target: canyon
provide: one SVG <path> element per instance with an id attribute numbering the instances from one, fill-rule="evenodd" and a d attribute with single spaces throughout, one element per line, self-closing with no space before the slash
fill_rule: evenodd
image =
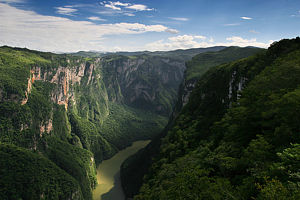
<path id="1" fill-rule="evenodd" d="M 28 171 L 24 182 L 30 183 L 33 177 L 38 183 L 22 185 L 23 181 L 13 183 L 18 192 L 3 194 L 5 198 L 14 196 L 24 198 L 29 191 L 34 191 L 37 197 L 51 199 L 93 199 L 92 191 L 101 181 L 97 175 L 97 166 L 103 164 L 136 141 L 145 140 L 153 140 L 146 147 L 130 157 L 121 166 L 120 176 L 126 198 L 132 198 L 135 194 L 137 199 L 160 198 L 146 188 L 158 186 L 149 183 L 154 180 L 166 181 L 159 176 L 167 171 L 159 171 L 160 162 L 165 164 L 162 169 L 173 170 L 174 163 L 197 155 L 189 153 L 198 148 L 198 140 L 207 141 L 211 124 L 218 121 L 229 109 L 233 109 L 243 97 L 241 94 L 252 80 L 270 63 L 273 58 L 265 56 L 267 50 L 251 47 L 242 48 L 236 47 L 215 47 L 203 49 L 193 49 L 164 52 L 127 52 L 100 54 L 81 52 L 74 54 L 56 54 L 9 47 L 0 47 L 1 67 L 0 100 L 1 122 L 0 132 L 1 152 L 6 154 L 6 160 L 2 167 L 6 170 L 11 169 L 14 164 L 14 157 L 17 153 L 20 160 L 32 159 L 44 167 L 38 168 L 30 164 L 17 166 L 14 172 L 16 176 L 22 171 Z M 4 178 L 2 183 L 6 188 L 11 182 L 10 172 L 1 174 Z M 186 161 L 191 169 L 194 164 Z M 35 174 L 30 173 L 35 168 Z M 70 184 L 64 185 L 67 180 Z M 176 164 L 181 168 L 181 163 Z M 259 62 L 265 62 L 260 66 Z M 48 170 L 46 175 L 44 169 Z"/>

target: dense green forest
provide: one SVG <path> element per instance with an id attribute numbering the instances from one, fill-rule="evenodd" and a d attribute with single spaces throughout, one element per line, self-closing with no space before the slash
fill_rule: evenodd
<path id="1" fill-rule="evenodd" d="M 0 47 L 0 154 L 1 164 L 0 199 L 92 199 L 92 190 L 96 184 L 96 166 L 102 161 L 111 157 L 117 152 L 139 139 L 150 139 L 161 131 L 167 122 L 167 117 L 176 98 L 175 92 L 181 80 L 184 70 L 182 65 L 177 66 L 155 59 L 162 67 L 167 66 L 169 71 L 173 69 L 176 80 L 172 77 L 162 83 L 162 78 L 156 80 L 160 87 L 157 91 L 160 95 L 146 100 L 151 103 L 152 99 L 156 102 L 153 107 L 148 106 L 146 110 L 127 105 L 127 98 L 133 98 L 135 89 L 134 84 L 141 85 L 148 77 L 143 71 L 153 69 L 152 63 L 146 61 L 152 59 L 144 56 L 131 58 L 111 55 L 107 58 L 94 58 L 73 56 L 64 54 L 60 55 L 10 47 Z M 157 73 L 161 73 L 158 66 L 150 75 L 157 78 Z M 129 77 L 126 69 L 137 72 Z M 129 88 L 122 86 L 128 82 L 132 83 Z M 155 106 L 166 108 L 157 112 Z M 129 91 L 133 91 L 131 96 L 124 96 Z M 153 90 L 149 83 L 146 89 Z M 142 99 L 146 96 L 140 95 L 137 99 Z M 139 87 L 135 92 L 139 94 Z M 140 68 L 135 65 L 139 62 Z"/>
<path id="2" fill-rule="evenodd" d="M 152 160 L 150 169 L 144 169 L 145 174 L 142 186 L 139 193 L 134 199 L 221 199 L 300 199 L 299 165 L 300 161 L 300 120 L 299 112 L 300 98 L 300 37 L 289 40 L 283 40 L 273 43 L 268 50 L 248 58 L 217 66 L 211 69 L 200 78 L 187 103 L 176 118 L 169 123 L 169 127 L 165 131 L 165 136 L 134 156 L 128 159 L 123 165 L 123 173 L 130 173 L 130 165 L 138 163 L 142 160 Z"/>
<path id="3" fill-rule="evenodd" d="M 159 152 L 160 138 L 164 136 L 172 124 L 174 119 L 180 112 L 185 103 L 187 103 L 189 98 L 190 94 L 196 86 L 197 81 L 210 69 L 218 65 L 226 63 L 232 61 L 248 57 L 253 55 L 257 53 L 265 51 L 265 49 L 250 47 L 240 48 L 242 47 L 228 47 L 222 49 L 218 51 L 213 51 L 203 52 L 195 56 L 189 61 L 186 62 L 186 67 L 185 76 L 179 88 L 177 102 L 173 108 L 173 112 L 169 119 L 169 123 L 162 133 L 156 137 L 148 147 L 137 154 L 124 163 L 121 169 L 121 175 L 123 187 L 125 192 L 127 196 L 131 197 L 139 191 L 137 190 L 141 187 L 143 175 L 148 171 L 146 170 L 150 167 L 152 160 L 148 158 L 152 156 Z"/>
<path id="4" fill-rule="evenodd" d="M 130 197 L 139 192 L 134 199 L 300 199 L 299 169 L 300 141 L 299 131 L 300 71 L 300 39 L 284 40 L 274 43 L 267 51 L 256 48 L 218 47 L 207 49 L 193 49 L 184 51 L 158 52 L 136 54 L 132 53 L 114 54 L 85 57 L 64 54 L 60 55 L 17 48 L 0 47 L 0 199 L 92 199 L 92 190 L 96 185 L 96 166 L 136 140 L 154 139 L 151 144 L 123 163 L 121 174 L 126 195 Z M 177 91 L 183 78 L 187 82 L 193 80 L 195 84 L 186 104 L 182 109 L 175 109 L 168 123 L 168 119 L 177 101 L 181 104 L 183 86 Z M 201 53 L 188 61 L 195 53 Z M 185 72 L 185 60 L 187 68 Z"/>
<path id="5" fill-rule="evenodd" d="M 96 185 L 96 166 L 136 140 L 151 139 L 163 130 L 177 98 L 177 89 L 182 80 L 185 68 L 185 62 L 198 52 L 215 51 L 225 48 L 219 47 L 169 52 L 111 54 L 106 55 L 85 53 L 73 54 L 56 54 L 3 46 L 0 50 L 0 136 L 1 169 L 0 194 L 1 199 L 28 199 L 31 195 L 33 199 L 92 199 L 92 190 Z M 23 173 L 23 179 L 16 178 Z"/>
<path id="6" fill-rule="evenodd" d="M 262 51 L 262 49 L 254 47 L 247 47 L 243 48 L 237 47 L 228 47 L 218 51 L 211 51 L 202 53 L 195 56 L 189 61 L 186 64 L 185 79 L 186 83 L 194 79 L 198 80 L 200 77 L 212 67 L 222 64 L 223 64 L 236 60 L 243 58 L 245 58 L 250 56 L 261 51 Z"/>

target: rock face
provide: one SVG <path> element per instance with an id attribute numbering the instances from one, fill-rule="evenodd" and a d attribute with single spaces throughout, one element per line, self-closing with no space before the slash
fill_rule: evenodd
<path id="1" fill-rule="evenodd" d="M 134 174 L 134 181 L 141 180 L 143 184 L 140 190 L 136 189 L 139 185 L 130 184 L 127 180 L 127 193 L 130 198 L 139 191 L 138 195 L 133 199 L 179 199 L 189 197 L 193 199 L 213 199 L 217 198 L 232 199 L 242 199 L 259 198 L 266 199 L 270 193 L 264 189 L 272 187 L 274 181 L 288 192 L 274 192 L 273 195 L 282 195 L 284 199 L 296 199 L 299 195 L 299 188 L 296 181 L 293 177 L 294 169 L 298 170 L 297 162 L 288 162 L 289 170 L 278 177 L 277 169 L 272 168 L 285 158 L 278 156 L 288 152 L 289 156 L 299 155 L 299 151 L 296 153 L 296 145 L 299 150 L 299 122 L 293 119 L 299 119 L 298 109 L 300 100 L 299 96 L 300 54 L 300 37 L 290 40 L 285 40 L 272 44 L 268 50 L 254 56 L 218 66 L 207 72 L 201 77 L 181 112 L 168 128 L 160 143 L 153 148 L 154 144 L 125 162 L 123 172 L 127 173 L 122 176 L 124 180 Z M 265 181 L 262 185 L 263 189 L 251 187 L 267 174 L 272 183 Z M 143 168 L 142 180 L 137 176 L 140 170 L 133 167 L 138 163 L 139 168 Z M 146 170 L 143 164 L 152 160 L 151 166 Z M 288 190 L 290 184 L 297 187 Z M 242 182 L 244 188 L 239 191 Z M 224 187 L 228 189 L 224 194 Z"/>
<path id="2" fill-rule="evenodd" d="M 184 62 L 174 59 L 168 59 L 155 56 L 142 56 L 136 56 L 132 58 L 123 56 L 119 56 L 116 58 L 109 56 L 102 59 L 102 63 L 103 69 L 107 75 L 104 81 L 108 83 L 107 89 L 115 91 L 108 95 L 111 101 L 123 102 L 134 107 L 155 111 L 160 114 L 167 115 L 171 113 L 176 97 L 178 86 L 182 79 L 185 68 Z"/>
<path id="3" fill-rule="evenodd" d="M 146 149 L 127 161 L 121 168 L 122 185 L 126 185 L 125 190 L 127 197 L 132 197 L 137 194 L 142 184 L 144 175 L 148 172 L 150 166 L 155 155 L 159 154 L 159 150 L 162 139 L 172 127 L 177 117 L 178 117 L 184 106 L 186 106 L 195 92 L 195 88 L 199 88 L 199 85 L 204 84 L 208 88 L 196 90 L 197 94 L 200 98 L 193 102 L 196 105 L 200 105 L 201 100 L 205 102 L 203 109 L 210 107 L 214 107 L 218 108 L 229 107 L 238 97 L 238 92 L 243 88 L 246 83 L 247 79 L 245 78 L 245 74 L 237 71 L 227 72 L 223 72 L 212 74 L 211 73 L 218 65 L 250 56 L 262 50 L 261 49 L 255 48 L 248 48 L 228 47 L 216 52 L 204 52 L 195 56 L 192 60 L 187 62 L 183 80 L 179 87 L 177 98 L 177 101 L 171 116 L 170 116 L 168 125 L 160 135 L 161 138 L 158 138 L 150 143 Z M 214 79 L 216 77 L 225 81 L 220 85 L 216 79 Z M 216 94 L 222 94 L 221 105 L 220 102 Z M 207 79 L 212 81 L 208 83 Z M 206 78 L 211 75 L 210 79 Z M 213 88 L 218 88 L 215 90 L 211 89 Z M 131 179 L 132 175 L 135 179 Z M 171 150 L 176 152 L 176 149 Z"/>
<path id="4" fill-rule="evenodd" d="M 60 66 L 47 70 L 43 69 L 39 66 L 35 66 L 31 68 L 25 95 L 21 102 L 22 105 L 26 104 L 32 88 L 32 84 L 36 81 L 43 81 L 53 83 L 57 85 L 51 94 L 51 98 L 53 102 L 60 105 L 64 105 L 67 111 L 69 105 L 76 105 L 76 95 L 73 88 L 82 84 L 86 86 L 91 85 L 100 80 L 105 84 L 106 92 L 109 101 L 128 104 L 127 105 L 152 111 L 165 115 L 169 115 L 175 102 L 178 86 L 182 79 L 185 68 L 184 62 L 168 58 L 141 56 L 133 58 L 122 56 L 110 56 L 99 59 L 95 59 L 93 63 L 80 63 L 78 59 L 74 66 Z M 82 83 L 80 82 L 84 76 L 87 80 Z"/>
<path id="5" fill-rule="evenodd" d="M 80 185 L 80 194 L 85 199 L 91 199 L 91 190 L 95 185 L 95 165 L 112 156 L 120 149 L 127 146 L 136 139 L 149 139 L 162 130 L 166 123 L 166 117 L 171 114 L 177 98 L 178 88 L 183 79 L 185 68 L 185 57 L 191 57 L 184 54 L 182 58 L 166 56 L 166 52 L 159 52 L 151 55 L 145 54 L 125 56 L 119 55 L 111 55 L 100 57 L 89 58 L 38 52 L 25 49 L 16 49 L 5 47 L 0 49 L 0 60 L 6 60 L 7 65 L 0 64 L 1 69 L 7 73 L 1 74 L 0 89 L 0 111 L 5 114 L 0 119 L 0 146 L 3 142 L 36 152 L 60 168 Z M 191 89 L 195 84 L 191 82 L 187 82 L 185 92 L 180 98 L 183 102 L 187 101 Z M 244 84 L 237 77 L 240 83 L 237 87 L 242 88 Z M 172 55 L 179 55 L 180 52 L 173 52 Z M 230 87 L 235 88 L 235 81 Z M 40 195 L 47 198 L 42 192 Z"/>
<path id="6" fill-rule="evenodd" d="M 80 85 L 82 77 L 87 75 L 88 79 L 88 84 L 91 82 L 94 65 L 99 63 L 99 60 L 96 60 L 94 64 L 86 63 L 79 63 L 79 59 L 77 65 L 73 66 L 69 66 L 65 67 L 59 66 L 56 68 L 45 71 L 45 70 L 38 66 L 34 66 L 31 70 L 31 77 L 28 81 L 28 89 L 25 94 L 26 98 L 21 102 L 25 105 L 27 97 L 31 90 L 31 84 L 37 81 L 45 81 L 56 84 L 55 90 L 51 93 L 51 98 L 53 102 L 60 105 L 64 105 L 66 110 L 68 109 L 68 104 L 70 99 L 76 104 L 74 96 L 74 92 L 70 89 L 76 84 Z"/>
<path id="7" fill-rule="evenodd" d="M 0 60 L 7 60 L 6 65 L 0 64 L 1 69 L 0 94 L 0 110 L 2 114 L 0 120 L 0 147 L 3 143 L 12 144 L 19 147 L 23 150 L 29 150 L 37 153 L 49 163 L 53 163 L 61 169 L 64 177 L 69 176 L 75 183 L 73 188 L 62 188 L 63 192 L 72 192 L 68 197 L 83 199 L 91 199 L 91 191 L 95 184 L 95 165 L 112 156 L 120 149 L 127 146 L 136 139 L 148 139 L 152 137 L 152 132 L 159 133 L 162 129 L 176 99 L 177 88 L 182 79 L 184 68 L 184 62 L 162 57 L 140 56 L 130 57 L 114 55 L 100 58 L 85 58 L 32 51 L 25 49 L 18 49 L 3 47 L 0 51 Z M 49 194 L 42 192 L 37 195 L 44 198 L 49 198 Z M 118 115 L 127 118 L 118 124 Z M 62 187 L 58 182 L 63 180 L 55 179 L 54 183 Z M 27 170 L 25 166 L 20 165 L 21 170 Z M 44 176 L 42 172 L 36 176 Z M 14 198 L 8 195 L 7 199 Z M 81 189 L 76 188 L 79 184 Z"/>
<path id="8" fill-rule="evenodd" d="M 262 50 L 258 48 L 248 47 L 243 48 L 235 47 L 228 47 L 217 51 L 205 52 L 197 55 L 187 62 L 186 69 L 183 81 L 181 84 L 179 89 L 177 102 L 172 116 L 175 117 L 187 103 L 193 90 L 196 86 L 199 79 L 208 71 L 212 68 L 225 63 L 244 58 L 251 56 Z M 239 90 L 241 90 L 246 80 L 240 80 Z M 231 84 L 236 82 L 236 78 L 233 74 Z"/>

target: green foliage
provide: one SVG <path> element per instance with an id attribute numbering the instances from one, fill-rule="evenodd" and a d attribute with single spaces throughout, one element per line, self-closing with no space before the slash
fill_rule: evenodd
<path id="1" fill-rule="evenodd" d="M 42 189 L 40 194 L 36 189 L 36 195 L 30 199 L 77 199 L 92 199 L 91 192 L 96 183 L 95 165 L 111 157 L 120 149 L 124 148 L 137 139 L 149 139 L 162 130 L 167 118 L 142 109 L 154 110 L 154 108 L 163 105 L 161 112 L 165 114 L 171 110 L 176 92 L 176 88 L 180 80 L 172 80 L 165 84 L 158 78 L 156 69 L 160 68 L 173 71 L 172 65 L 164 64 L 161 57 L 150 58 L 146 56 L 141 57 L 148 62 L 133 76 L 135 85 L 142 83 L 152 86 L 153 93 L 155 87 L 159 88 L 155 102 L 151 105 L 141 101 L 139 109 L 123 105 L 130 101 L 124 95 L 129 90 L 123 90 L 125 82 L 118 78 L 116 69 L 129 59 L 138 62 L 138 57 L 131 57 L 113 56 L 105 61 L 120 64 L 113 68 L 109 65 L 102 65 L 105 59 L 76 57 L 64 54 L 60 55 L 17 48 L 0 47 L 0 141 L 6 145 L 11 144 L 31 150 L 26 156 L 37 155 L 46 161 L 41 161 L 41 168 L 35 176 L 22 165 L 22 159 L 16 158 L 15 164 L 24 168 L 26 181 L 20 182 L 15 189 L 13 179 L 7 179 L 3 190 L 0 190 L 0 195 L 6 195 L 8 190 L 12 193 L 2 199 L 16 199 L 20 198 L 29 199 L 22 194 L 29 188 L 28 196 L 32 189 L 24 184 L 31 181 L 30 176 L 39 180 L 52 175 L 56 178 L 55 170 L 46 171 L 53 165 L 62 172 L 61 179 L 57 180 L 50 179 L 44 183 L 52 190 L 56 188 L 58 193 L 54 192 L 52 197 Z M 71 187 L 63 186 L 60 182 L 69 181 L 70 176 L 75 186 Z M 56 101 L 61 104 L 60 99 L 69 104 L 67 112 L 64 105 L 57 105 Z M 27 168 L 36 169 L 29 162 Z M 159 79 L 158 85 L 151 85 Z M 148 65 L 152 66 L 148 75 Z M 17 187 L 24 187 L 18 191 Z M 65 195 L 60 195 L 63 190 Z M 35 79 L 31 78 L 35 75 Z"/>
<path id="2" fill-rule="evenodd" d="M 98 164 L 104 160 L 110 157 L 114 154 L 116 153 L 116 148 L 115 148 L 104 139 L 100 132 L 99 128 L 89 121 L 76 115 L 76 114 L 71 113 L 69 114 L 69 118 L 71 125 L 72 129 L 72 133 L 76 135 L 79 138 L 80 142 L 80 146 L 82 143 L 82 147 L 94 153 L 96 164 Z M 74 135 L 73 138 L 75 137 Z"/>
<path id="3" fill-rule="evenodd" d="M 30 75 L 30 69 L 33 64 L 46 64 L 50 62 L 37 55 L 29 52 L 23 51 L 17 51 L 13 49 L 6 47 L 1 47 L 0 50 L 0 99 L 1 101 L 5 99 L 8 100 L 20 101 L 20 99 L 24 97 L 24 92 L 27 88 L 27 81 Z"/>
<path id="4" fill-rule="evenodd" d="M 299 147 L 300 139 L 299 135 L 300 129 L 299 125 L 300 85 L 300 37 L 292 40 L 284 40 L 272 45 L 269 50 L 253 57 L 216 67 L 210 70 L 201 77 L 195 89 L 191 95 L 189 102 L 173 122 L 167 134 L 162 140 L 159 154 L 155 157 L 152 165 L 144 179 L 144 184 L 135 199 L 299 199 Z"/>
<path id="5" fill-rule="evenodd" d="M 273 179 L 272 180 L 265 178 L 265 184 L 263 185 L 257 184 L 257 186 L 260 191 L 260 192 L 257 198 L 259 200 L 285 200 L 287 199 L 292 200 L 296 200 L 300 198 L 300 190 L 299 185 L 295 187 L 292 186 L 295 184 L 291 184 L 283 185 L 279 180 Z"/>
<path id="6" fill-rule="evenodd" d="M 43 73 L 47 70 L 51 71 L 59 66 L 75 63 L 75 59 L 57 55 L 16 48 L 2 47 L 0 51 L 0 110 L 1 114 L 0 119 L 0 141 L 6 149 L 7 153 L 1 155 L 1 168 L 4 168 L 1 172 L 1 189 L 0 193 L 1 199 L 71 199 L 92 199 L 91 190 L 96 185 L 95 170 L 95 165 L 92 160 L 93 154 L 83 149 L 70 145 L 67 141 L 72 140 L 70 124 L 64 107 L 53 103 L 51 97 L 57 85 L 46 81 L 34 81 L 26 104 L 21 105 L 21 100 L 25 99 L 25 93 L 27 86 L 31 81 L 30 69 L 36 66 L 40 67 Z M 14 144 L 18 146 L 36 151 L 40 154 L 36 154 L 24 149 L 18 147 L 7 145 Z M 9 167 L 15 170 L 8 171 Z M 49 125 L 49 130 L 45 127 Z M 17 152 L 21 156 L 16 156 Z M 8 160 L 4 160 L 6 155 Z"/>
<path id="7" fill-rule="evenodd" d="M 116 146 L 117 148 L 121 149 L 127 146 L 131 143 L 136 140 L 142 140 L 151 139 L 159 133 L 163 129 L 167 122 L 166 117 L 155 114 L 149 111 L 145 111 L 133 108 L 123 105 L 115 103 L 111 103 L 109 107 L 110 113 L 107 119 L 106 119 L 101 127 L 101 131 L 105 139 Z"/>
<path id="8" fill-rule="evenodd" d="M 69 144 L 53 137 L 49 137 L 46 141 L 47 141 L 47 148 L 45 149 L 45 153 L 49 159 L 53 161 L 54 163 L 73 177 L 75 178 L 80 185 L 82 193 L 85 199 L 91 199 L 92 197 L 91 191 L 97 183 L 96 176 L 96 169 L 95 164 L 93 161 L 93 154 L 90 152 Z"/>
<path id="9" fill-rule="evenodd" d="M 78 182 L 76 182 L 74 178 L 58 167 L 52 162 L 37 153 L 34 153 L 28 150 L 12 145 L 0 143 L 0 198 L 3 199 L 54 199 L 84 199 L 81 192 Z"/>
<path id="10" fill-rule="evenodd" d="M 262 49 L 251 47 L 242 48 L 236 47 L 227 47 L 227 48 L 214 52 L 207 52 L 199 54 L 196 56 L 192 58 L 192 60 L 187 62 L 187 68 L 185 73 L 186 73 L 185 77 L 186 81 L 189 81 L 193 79 L 198 79 L 207 71 L 212 67 L 222 64 L 230 62 L 236 60 L 248 57 L 262 51 Z"/>

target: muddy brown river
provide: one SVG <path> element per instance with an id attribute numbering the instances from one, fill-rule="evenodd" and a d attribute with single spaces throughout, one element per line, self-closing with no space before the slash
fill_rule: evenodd
<path id="1" fill-rule="evenodd" d="M 123 191 L 121 184 L 120 177 L 120 167 L 121 165 L 127 158 L 146 146 L 150 141 L 151 140 L 146 140 L 148 141 L 139 141 L 135 142 L 130 146 L 119 152 L 116 155 L 109 159 L 104 161 L 98 166 L 97 171 L 97 178 L 98 184 L 94 191 L 93 192 L 93 199 L 96 200 L 124 200 L 125 197 Z"/>

